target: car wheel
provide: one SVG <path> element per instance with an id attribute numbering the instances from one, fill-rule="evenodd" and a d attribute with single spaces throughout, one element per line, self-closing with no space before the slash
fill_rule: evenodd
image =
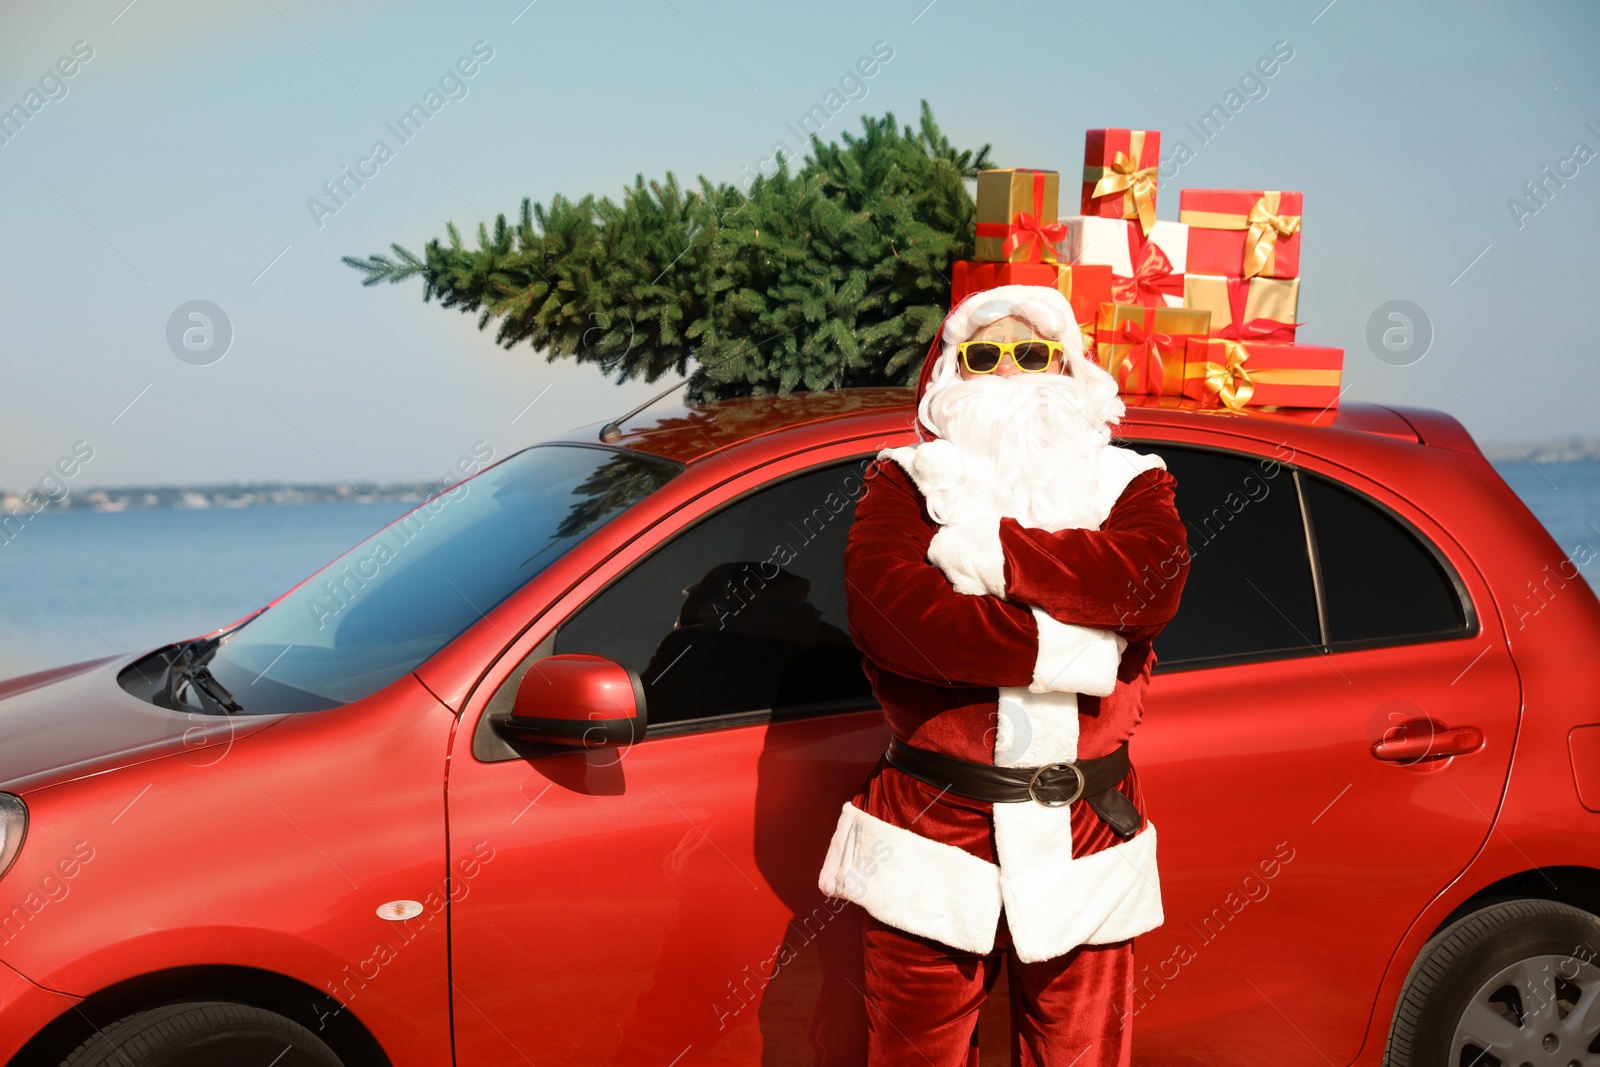
<path id="1" fill-rule="evenodd" d="M 1522 899 L 1494 903 L 1451 924 L 1427 942 L 1409 976 L 1396 1011 L 1385 1060 L 1386 1067 L 1521 1067 L 1527 1066 L 1586 1067 L 1600 1062 L 1600 919 L 1576 907 L 1544 900 Z"/>
<path id="2" fill-rule="evenodd" d="M 342 1067 L 342 1061 L 310 1030 L 284 1017 L 256 1007 L 226 1002 L 192 1002 L 164 1006 L 123 1018 L 86 1041 L 64 1060 L 61 1067 L 215 1067 L 226 1064 L 284 1067 Z"/>

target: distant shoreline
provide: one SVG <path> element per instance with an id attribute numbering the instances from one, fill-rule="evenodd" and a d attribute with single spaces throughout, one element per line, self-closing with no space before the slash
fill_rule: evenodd
<path id="1" fill-rule="evenodd" d="M 436 482 L 392 483 L 269 483 L 186 486 L 146 486 L 72 489 L 62 498 L 49 498 L 49 510 L 116 512 L 169 509 L 200 510 L 274 506 L 293 506 L 323 503 L 419 503 L 448 487 Z M 24 493 L 0 490 L 0 517 L 39 509 L 27 506 Z"/>
<path id="2" fill-rule="evenodd" d="M 447 487 L 439 482 L 390 483 L 238 483 L 189 486 L 167 485 L 73 489 L 62 499 L 50 499 L 49 509 L 111 512 L 174 509 L 197 510 L 270 506 L 291 506 L 321 503 L 419 503 Z M 1540 466 L 1600 460 L 1600 437 L 1574 437 L 1558 440 L 1481 446 L 1484 456 L 1493 464 L 1533 463 Z M 24 492 L 0 490 L 0 517 L 27 510 Z"/>
<path id="3" fill-rule="evenodd" d="M 1480 445 L 1482 452 L 1491 463 L 1526 461 L 1539 465 L 1547 465 L 1600 460 L 1600 437 L 1573 436 L 1569 438 L 1517 444 Z"/>

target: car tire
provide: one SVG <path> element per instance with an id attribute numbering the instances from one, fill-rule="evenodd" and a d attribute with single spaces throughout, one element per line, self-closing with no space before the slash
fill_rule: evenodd
<path id="1" fill-rule="evenodd" d="M 342 1061 L 312 1031 L 284 1017 L 256 1007 L 228 1002 L 190 1002 L 169 1005 L 128 1016 L 96 1033 L 63 1061 L 61 1067 L 212 1067 L 223 1064 L 271 1064 L 275 1067 L 343 1067 Z"/>
<path id="2" fill-rule="evenodd" d="M 1570 1065 L 1600 1063 L 1600 1027 L 1600 918 L 1575 907 L 1541 899 L 1516 899 L 1495 903 L 1451 923 L 1427 942 L 1409 974 L 1396 1011 L 1385 1056 L 1385 1067 L 1519 1067 L 1526 1063 Z"/>

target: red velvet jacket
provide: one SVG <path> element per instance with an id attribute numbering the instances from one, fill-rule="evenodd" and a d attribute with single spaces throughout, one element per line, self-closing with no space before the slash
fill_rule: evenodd
<path id="1" fill-rule="evenodd" d="M 952 447 L 941 441 L 886 452 L 867 470 L 844 556 L 848 624 L 892 734 L 912 744 L 975 762 L 1026 767 L 1109 754 L 1137 731 L 1155 657 L 1152 642 L 1176 611 L 1188 570 L 1187 534 L 1174 505 L 1175 480 L 1158 457 L 1110 446 L 1102 458 L 1102 492 L 1121 494 L 1098 504 L 1106 518 L 1095 528 L 1046 531 L 999 518 L 997 556 L 1003 556 L 1003 596 L 959 591 L 929 551 L 942 527 L 931 516 L 921 488 L 900 462 L 916 467 L 917 448 Z M 1142 814 L 1138 833 L 1123 840 L 1081 799 L 1063 807 L 975 801 L 932 787 L 880 761 L 857 795 L 845 804 L 818 881 L 825 894 L 854 900 L 883 922 L 966 951 L 989 952 L 1003 906 L 1018 957 L 1027 962 L 1053 958 L 1083 943 L 1110 943 L 1145 933 L 1162 922 L 1155 834 L 1134 769 L 1118 786 Z M 1098 671 L 1049 685 L 1059 672 L 1044 669 L 1092 648 Z M 918 389 L 919 399 L 939 348 L 937 338 Z M 1033 737 L 1014 747 L 1020 722 Z M 1000 582 L 997 562 L 988 563 L 993 585 Z"/>

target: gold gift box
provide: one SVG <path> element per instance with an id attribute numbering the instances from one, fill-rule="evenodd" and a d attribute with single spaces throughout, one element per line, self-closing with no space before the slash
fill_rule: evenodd
<path id="1" fill-rule="evenodd" d="M 1205 338 L 1211 330 L 1211 316 L 1208 310 L 1102 303 L 1096 337 L 1097 362 L 1118 380 L 1120 393 L 1132 394 L 1177 395 L 1182 391 L 1187 342 L 1191 338 Z M 1143 332 L 1148 314 L 1149 334 L 1170 337 L 1170 344 L 1152 342 L 1148 345 L 1127 338 L 1125 328 L 1130 325 Z"/>
<path id="2" fill-rule="evenodd" d="M 997 169 L 980 171 L 977 178 L 975 259 L 992 262 L 1057 262 L 1054 243 L 1040 228 L 1065 229 L 1058 221 L 1059 172 L 1027 169 Z M 1032 222 L 1033 229 L 1023 226 L 1024 217 Z"/>
<path id="3" fill-rule="evenodd" d="M 1290 344 L 1295 338 L 1300 278 L 1281 279 L 1257 277 L 1246 280 L 1214 275 L 1190 274 L 1184 278 L 1184 308 L 1208 311 L 1211 316 L 1211 333 L 1220 337 L 1233 326 L 1256 322 L 1264 324 L 1236 339 L 1251 339 Z M 1233 311 L 1240 291 L 1245 293 L 1243 303 L 1243 324 L 1234 324 Z M 1272 329 L 1267 329 L 1264 323 L 1272 324 Z M 1239 332 L 1233 329 L 1227 336 Z"/>

